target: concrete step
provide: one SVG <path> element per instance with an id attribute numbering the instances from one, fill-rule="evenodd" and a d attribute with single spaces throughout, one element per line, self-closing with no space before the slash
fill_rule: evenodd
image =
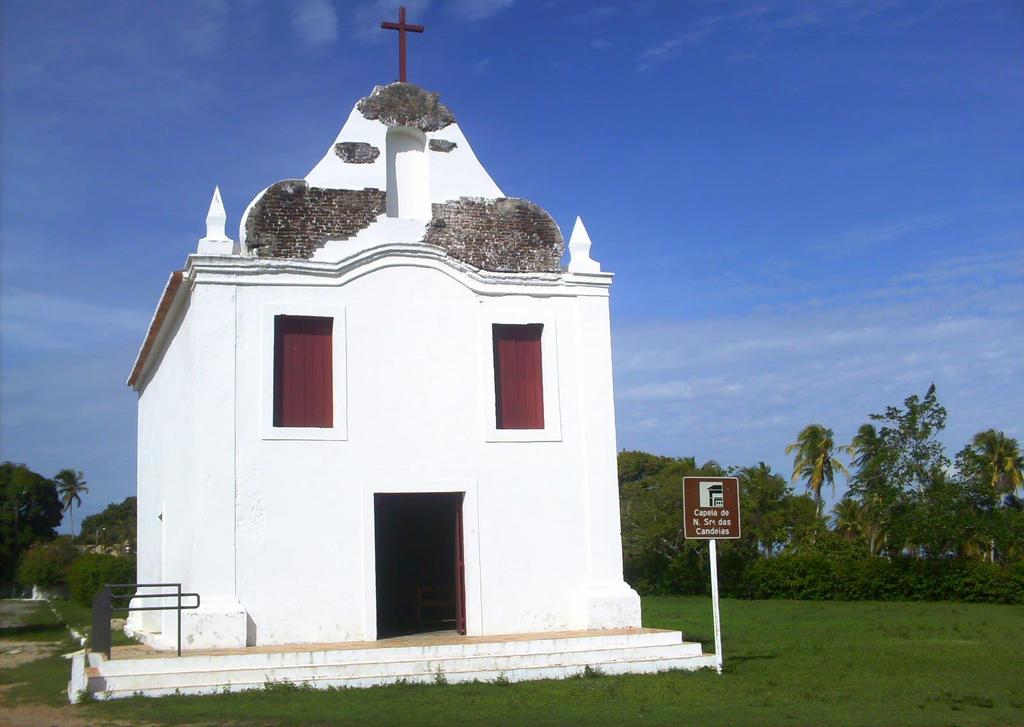
<path id="1" fill-rule="evenodd" d="M 672 670 L 693 670 L 715 667 L 713 654 L 678 658 L 642 659 L 581 665 L 568 664 L 522 667 L 515 669 L 481 669 L 460 672 L 454 671 L 441 672 L 445 683 L 460 683 L 476 681 L 490 682 L 501 680 L 516 682 L 540 679 L 554 679 L 569 678 L 582 675 L 587 666 L 609 675 L 653 673 Z M 113 699 L 134 696 L 162 696 L 176 694 L 209 694 L 260 689 L 267 685 L 268 681 L 234 682 L 223 679 L 223 675 L 212 673 L 208 682 L 188 686 L 178 686 L 158 681 L 135 689 L 116 689 L 104 690 L 90 679 L 90 690 L 97 699 Z M 436 682 L 439 677 L 437 671 L 396 676 L 390 670 L 386 673 L 345 677 L 326 675 L 316 679 L 286 680 L 290 683 L 318 688 L 365 688 L 402 682 L 427 684 Z"/>
<path id="2" fill-rule="evenodd" d="M 588 666 L 607 674 L 648 673 L 673 669 L 696 669 L 715 666 L 713 656 L 703 655 L 699 644 L 683 642 L 678 631 L 635 634 L 494 642 L 463 643 L 393 648 L 366 648 L 192 656 L 179 658 L 140 658 L 109 661 L 91 654 L 92 668 L 85 670 L 81 659 L 81 681 L 96 698 L 107 699 L 137 695 L 198 694 L 263 688 L 267 683 L 284 682 L 321 688 L 366 687 L 398 682 L 431 683 L 440 678 L 452 682 L 563 678 L 580 675 Z"/>
<path id="3" fill-rule="evenodd" d="M 378 646 L 370 648 L 307 649 L 297 646 L 295 650 L 262 652 L 191 655 L 126 659 L 104 660 L 99 654 L 90 654 L 90 666 L 103 666 L 105 676 L 136 673 L 141 669 L 148 673 L 176 673 L 217 669 L 271 668 L 317 664 L 352 663 L 370 663 L 416 659 L 442 659 L 478 656 L 510 656 L 514 655 L 683 645 L 681 631 L 647 631 L 628 634 L 456 643 L 394 647 Z M 700 644 L 686 643 L 687 648 L 700 651 Z"/>
<path id="4" fill-rule="evenodd" d="M 699 657 L 699 650 L 676 645 L 664 647 L 649 647 L 524 654 L 500 656 L 477 656 L 446 658 L 425 658 L 363 662 L 337 662 L 273 667 L 254 665 L 244 668 L 229 668 L 155 673 L 143 671 L 145 664 L 139 664 L 141 671 L 112 677 L 101 667 L 94 685 L 90 679 L 90 690 L 132 693 L 158 684 L 165 687 L 185 689 L 217 683 L 244 684 L 247 688 L 260 687 L 269 682 L 308 683 L 335 680 L 370 679 L 377 680 L 383 677 L 413 679 L 425 676 L 435 679 L 437 674 L 498 673 L 557 667 L 580 667 L 616 664 L 620 662 L 636 662 Z"/>
<path id="5" fill-rule="evenodd" d="M 586 666 L 566 666 L 532 667 L 513 670 L 492 670 L 465 672 L 447 672 L 443 674 L 444 682 L 453 684 L 477 681 L 492 682 L 503 679 L 509 682 L 517 682 L 544 679 L 565 679 L 583 675 Z M 698 657 L 688 657 L 677 659 L 638 660 L 608 664 L 589 665 L 608 675 L 631 674 L 645 674 L 676 670 L 695 670 L 715 667 L 714 658 L 711 654 Z M 151 686 L 133 691 L 94 692 L 96 699 L 112 699 L 136 696 L 156 697 L 177 694 L 194 695 L 241 691 L 264 688 L 267 682 L 233 683 L 214 680 L 207 684 L 188 687 Z M 436 673 L 400 677 L 388 674 L 362 677 L 340 678 L 327 678 L 296 683 L 322 689 L 331 688 L 367 688 L 397 683 L 435 683 L 439 677 Z"/>
<path id="6" fill-rule="evenodd" d="M 77 681 L 98 698 L 105 699 L 135 695 L 157 696 L 176 693 L 199 694 L 261 688 L 274 681 L 321 688 L 366 687 L 403 682 L 430 683 L 441 677 L 447 682 L 547 679 L 559 679 L 583 674 L 588 667 L 606 674 L 642 674 L 678 669 L 700 669 L 714 666 L 714 656 L 700 653 L 700 644 L 683 642 L 680 632 L 643 632 L 628 634 L 453 643 L 413 646 L 208 654 L 178 657 L 145 657 L 108 660 L 97 654 L 89 654 L 90 669 L 85 670 L 85 657 L 76 661 L 82 673 Z"/>

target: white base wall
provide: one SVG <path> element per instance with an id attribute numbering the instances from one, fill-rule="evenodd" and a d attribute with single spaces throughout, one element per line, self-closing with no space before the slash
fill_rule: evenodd
<path id="1" fill-rule="evenodd" d="M 289 683 L 317 688 L 360 688 L 404 682 L 431 683 L 440 680 L 450 683 L 503 680 L 516 681 L 573 677 L 584 673 L 589 668 L 607 674 L 647 673 L 715 668 L 715 656 L 703 654 L 699 643 L 683 642 L 681 632 L 638 630 L 632 633 L 590 634 L 521 640 L 409 646 L 169 657 L 128 658 L 109 661 L 99 654 L 90 654 L 87 667 L 84 659 L 73 660 L 71 685 L 87 684 L 86 692 L 101 700 L 141 695 L 203 694 L 260 689 L 271 683 Z M 72 691 L 69 684 L 69 698 L 77 702 L 84 690 Z"/>
<path id="2" fill-rule="evenodd" d="M 587 629 L 614 629 L 639 627 L 641 623 L 641 601 L 637 592 L 624 583 L 616 586 L 591 588 L 587 595 Z"/>
<path id="3" fill-rule="evenodd" d="M 190 650 L 220 648 L 239 648 L 247 646 L 247 613 L 237 601 L 229 600 L 216 600 L 208 604 L 202 604 L 199 609 L 182 612 L 182 648 Z"/>

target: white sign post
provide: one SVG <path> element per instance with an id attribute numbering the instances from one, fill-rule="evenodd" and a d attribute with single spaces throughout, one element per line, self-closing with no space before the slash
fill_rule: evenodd
<path id="1" fill-rule="evenodd" d="M 716 670 L 720 675 L 722 671 L 723 659 L 719 603 L 719 596 L 717 566 L 717 559 L 716 540 L 712 538 L 709 542 L 709 552 L 712 598 L 713 604 L 714 635 Z"/>
<path id="2" fill-rule="evenodd" d="M 684 477 L 684 536 L 688 539 L 701 539 L 709 541 L 709 556 L 713 610 L 716 670 L 721 675 L 723 664 L 717 564 L 717 539 L 740 539 L 739 487 L 738 479 L 734 477 L 695 477 Z"/>

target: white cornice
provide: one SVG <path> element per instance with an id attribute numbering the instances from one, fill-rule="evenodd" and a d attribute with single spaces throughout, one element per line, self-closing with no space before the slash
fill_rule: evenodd
<path id="1" fill-rule="evenodd" d="M 384 268 L 402 266 L 431 268 L 443 273 L 480 295 L 525 294 L 550 297 L 563 296 L 592 296 L 607 297 L 613 277 L 611 273 L 541 272 L 528 273 L 484 271 L 457 260 L 439 248 L 419 243 L 390 243 L 356 251 L 346 258 L 336 261 L 190 255 L 186 267 L 186 275 L 197 284 L 259 285 L 265 284 L 307 286 L 342 286 L 355 279 Z"/>

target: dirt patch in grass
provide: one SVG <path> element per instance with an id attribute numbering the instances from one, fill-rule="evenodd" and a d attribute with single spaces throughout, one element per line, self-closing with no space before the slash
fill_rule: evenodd
<path id="1" fill-rule="evenodd" d="M 0 723 L 6 727 L 97 727 L 109 725 L 113 727 L 118 726 L 140 725 L 138 722 L 132 723 L 85 715 L 73 706 L 57 707 L 35 704 L 10 707 L 2 704 L 5 688 L 0 688 Z"/>
<path id="2" fill-rule="evenodd" d="M 9 599 L 11 600 L 0 600 L 0 629 L 8 629 L 21 627 L 34 620 L 41 607 L 45 607 L 45 603 L 40 601 L 20 600 Z"/>
<path id="3" fill-rule="evenodd" d="M 20 641 L 2 640 L 0 644 L 0 669 L 10 669 L 35 660 L 49 656 L 57 652 L 62 646 L 61 642 L 27 641 Z"/>

